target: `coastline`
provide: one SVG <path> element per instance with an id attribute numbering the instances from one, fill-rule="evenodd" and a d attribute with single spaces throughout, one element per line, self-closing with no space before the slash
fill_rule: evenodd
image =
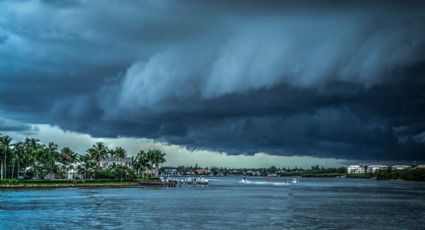
<path id="1" fill-rule="evenodd" d="M 175 187 L 176 185 L 169 182 L 164 182 L 157 178 L 150 178 L 148 179 L 124 180 L 123 181 L 117 180 L 71 180 L 73 181 L 65 180 L 45 180 L 41 181 L 35 180 L 24 180 L 0 181 L 0 190 L 17 189 L 44 189 L 67 188 L 118 188 L 141 187 Z M 309 178 L 323 178 L 346 179 L 358 179 L 381 180 L 408 181 L 413 181 L 397 178 L 396 179 L 390 178 L 379 178 L 368 175 L 369 176 L 364 175 L 350 176 L 342 175 L 344 176 L 314 175 L 295 175 L 292 177 Z M 207 178 L 211 176 L 209 176 L 203 176 Z M 422 181 L 420 180 L 413 180 L 416 181 Z"/>
<path id="2" fill-rule="evenodd" d="M 0 190 L 3 189 L 42 189 L 65 188 L 121 188 L 128 187 L 163 186 L 165 187 L 170 185 L 161 181 L 158 179 L 146 179 L 142 180 L 120 181 L 110 180 L 98 181 L 94 180 L 92 181 L 88 180 L 60 181 L 14 181 L 9 183 L 0 181 Z"/>

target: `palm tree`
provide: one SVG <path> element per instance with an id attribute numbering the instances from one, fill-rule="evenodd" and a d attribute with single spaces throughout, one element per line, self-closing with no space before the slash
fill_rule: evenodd
<path id="1" fill-rule="evenodd" d="M 16 163 L 17 167 L 17 171 L 16 175 L 18 179 L 19 178 L 20 172 L 20 164 L 24 155 L 25 151 L 24 147 L 24 143 L 23 142 L 19 142 L 14 145 L 14 149 L 12 157 L 13 157 L 12 177 L 13 179 L 13 175 L 15 163 Z"/>
<path id="2" fill-rule="evenodd" d="M 10 153 L 10 158 L 12 163 L 12 167 L 11 178 L 13 179 L 15 175 L 15 166 L 17 161 L 19 161 L 19 159 L 18 152 L 16 148 L 18 143 L 13 145 L 13 149 L 12 147 Z"/>
<path id="3" fill-rule="evenodd" d="M 161 164 L 166 162 L 165 157 L 166 154 L 161 151 L 162 150 L 155 149 L 153 150 L 148 150 L 147 154 L 150 161 L 155 167 L 155 175 L 158 176 L 159 176 L 159 164 Z"/>
<path id="4" fill-rule="evenodd" d="M 114 149 L 109 149 L 109 157 L 114 160 L 115 160 L 116 156 L 116 154 Z"/>
<path id="5" fill-rule="evenodd" d="M 3 136 L 1 137 L 0 138 L 0 144 L 3 150 L 4 159 L 3 162 L 1 177 L 2 179 L 5 178 L 6 180 L 7 176 L 7 155 L 9 152 L 10 151 L 12 138 L 11 138 L 8 136 Z"/>
<path id="6" fill-rule="evenodd" d="M 4 151 L 1 151 L 3 149 L 3 145 L 1 143 L 1 139 L 3 139 L 3 135 L 2 137 L 0 133 L 0 178 L 1 179 L 3 180 L 3 163 L 4 163 L 2 159 L 4 158 L 3 155 L 1 155 L 3 152 Z"/>
<path id="7" fill-rule="evenodd" d="M 120 147 L 116 147 L 114 151 L 113 150 L 116 159 L 122 161 L 126 156 L 126 150 L 124 148 Z M 120 178 L 122 181 L 122 170 L 120 170 Z M 120 165 L 125 166 L 125 165 L 126 164 L 122 165 L 123 162 L 120 163 L 122 164 Z"/>
<path id="8" fill-rule="evenodd" d="M 26 138 L 24 142 L 24 152 L 22 158 L 23 169 L 29 166 L 36 171 L 37 167 L 37 158 L 39 154 L 43 151 L 43 145 L 41 145 L 38 139 L 34 138 Z"/>
<path id="9" fill-rule="evenodd" d="M 89 154 L 91 159 L 96 162 L 96 170 L 99 171 L 100 163 L 100 161 L 106 159 L 108 155 L 109 150 L 108 149 L 105 145 L 105 144 L 101 142 L 97 142 L 97 143 L 87 150 L 88 154 Z"/>
<path id="10" fill-rule="evenodd" d="M 62 147 L 60 154 L 60 158 L 62 162 L 63 163 L 67 165 L 75 162 L 77 158 L 77 154 L 68 147 L 64 147 L 63 149 Z"/>
<path id="11" fill-rule="evenodd" d="M 121 147 L 116 147 L 114 151 L 115 155 L 115 157 L 119 160 L 124 160 L 122 159 L 126 158 L 127 154 L 125 149 Z"/>
<path id="12" fill-rule="evenodd" d="M 46 146 L 45 151 L 45 153 L 43 154 L 45 158 L 45 162 L 44 167 L 43 166 L 45 172 L 48 172 L 53 176 L 54 171 L 57 171 L 57 167 L 56 162 L 59 158 L 59 154 L 57 150 L 58 149 L 58 145 L 52 142 L 51 142 Z"/>
<path id="13" fill-rule="evenodd" d="M 138 174 L 140 173 L 140 169 L 142 168 L 145 170 L 145 174 L 147 173 L 147 169 L 149 169 L 152 167 L 149 160 L 148 155 L 145 151 L 141 150 L 137 153 L 135 160 L 135 164 L 134 165 L 137 169 Z"/>
<path id="14" fill-rule="evenodd" d="M 131 157 L 131 163 L 133 170 L 135 170 L 138 177 L 139 175 L 141 166 L 138 164 L 137 160 L 137 156 L 133 157 Z"/>
<path id="15" fill-rule="evenodd" d="M 92 169 L 94 165 L 94 163 L 92 160 L 90 155 L 88 154 L 84 154 L 86 155 L 79 155 L 78 160 L 80 163 L 81 161 L 81 165 L 77 166 L 80 174 L 84 174 L 85 175 L 84 177 L 85 179 L 89 178 L 87 176 L 88 173 L 92 174 Z"/>
<path id="16" fill-rule="evenodd" d="M 49 163 L 49 159 L 47 147 L 46 145 L 37 143 L 37 145 L 35 146 L 31 146 L 30 150 L 30 154 L 31 160 L 30 165 L 33 170 L 34 174 L 35 177 L 39 179 L 44 179 L 44 178 L 49 172 L 50 171 L 48 167 Z"/>
<path id="17" fill-rule="evenodd" d="M 61 149 L 60 156 L 61 163 L 63 164 L 62 172 L 64 173 L 68 172 L 71 169 L 72 165 L 71 164 L 75 162 L 77 159 L 77 154 L 74 152 L 68 147 L 65 147 Z"/>

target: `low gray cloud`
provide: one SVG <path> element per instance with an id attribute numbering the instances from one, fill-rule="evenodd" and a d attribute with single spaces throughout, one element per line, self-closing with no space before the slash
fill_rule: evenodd
<path id="1" fill-rule="evenodd" d="M 421 132 L 423 133 L 418 134 L 414 136 L 413 135 L 413 140 L 418 143 L 423 144 L 425 144 L 425 132 Z"/>
<path id="2" fill-rule="evenodd" d="M 257 1 L 175 1 L 103 1 L 71 1 L 3 1 L 0 6 L 6 13 L 0 15 L 0 110 L 16 113 L 22 122 L 55 124 L 64 129 L 109 137 L 124 136 L 163 139 L 171 143 L 222 151 L 234 154 L 263 151 L 281 155 L 303 155 L 349 159 L 425 160 L 421 135 L 425 130 L 425 93 L 425 30 L 425 14 L 422 2 L 401 3 L 397 1 L 361 3 L 355 0 L 339 3 L 324 1 L 308 2 L 271 1 L 261 4 Z"/>
<path id="3" fill-rule="evenodd" d="M 32 127 L 30 125 L 13 120 L 5 118 L 0 116 L 0 132 L 8 132 L 13 131 L 24 132 L 31 131 L 32 129 Z"/>

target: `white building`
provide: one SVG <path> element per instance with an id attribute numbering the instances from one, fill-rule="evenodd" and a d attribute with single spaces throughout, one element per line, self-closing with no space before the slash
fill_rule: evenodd
<path id="1" fill-rule="evenodd" d="M 78 168 L 80 168 L 82 166 L 81 163 L 77 162 L 79 163 L 74 163 L 70 164 L 65 172 L 65 176 L 64 174 L 65 179 L 71 180 L 78 179 L 87 179 L 84 175 L 80 174 Z"/>
<path id="2" fill-rule="evenodd" d="M 392 169 L 395 170 L 403 170 L 411 168 L 411 166 L 407 165 L 396 165 L 392 166 Z"/>
<path id="3" fill-rule="evenodd" d="M 164 168 L 164 172 L 163 174 L 167 176 L 177 176 L 178 174 L 177 169 L 173 169 L 167 168 L 165 170 Z"/>
<path id="4" fill-rule="evenodd" d="M 367 168 L 367 172 L 370 173 L 374 173 L 378 171 L 387 169 L 388 167 L 389 166 L 381 165 L 368 165 Z"/>
<path id="5" fill-rule="evenodd" d="M 113 166 L 114 164 L 117 165 L 125 166 L 131 168 L 132 166 L 132 159 L 131 157 L 127 157 L 123 159 L 109 158 L 108 158 L 99 162 L 99 166 L 103 168 L 108 168 Z"/>
<path id="6" fill-rule="evenodd" d="M 351 165 L 347 167 L 347 173 L 350 174 L 363 174 L 365 173 L 365 169 L 364 166 L 358 165 Z"/>

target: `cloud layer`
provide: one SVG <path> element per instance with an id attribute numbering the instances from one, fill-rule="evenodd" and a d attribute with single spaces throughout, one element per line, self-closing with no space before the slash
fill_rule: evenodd
<path id="1" fill-rule="evenodd" d="M 404 4 L 397 1 L 361 3 L 354 1 L 330 4 L 327 0 L 314 3 L 277 1 L 260 4 L 256 1 L 185 1 L 172 3 L 163 1 L 110 1 L 106 3 L 82 1 L 3 1 L 0 6 L 5 11 L 0 16 L 0 110 L 23 122 L 55 124 L 66 130 L 72 130 L 102 137 L 128 136 L 158 139 L 177 144 L 228 152 L 232 154 L 264 152 L 280 155 L 301 155 L 353 159 L 425 160 L 423 136 L 425 129 L 425 65 L 425 16 L 423 2 Z"/>

